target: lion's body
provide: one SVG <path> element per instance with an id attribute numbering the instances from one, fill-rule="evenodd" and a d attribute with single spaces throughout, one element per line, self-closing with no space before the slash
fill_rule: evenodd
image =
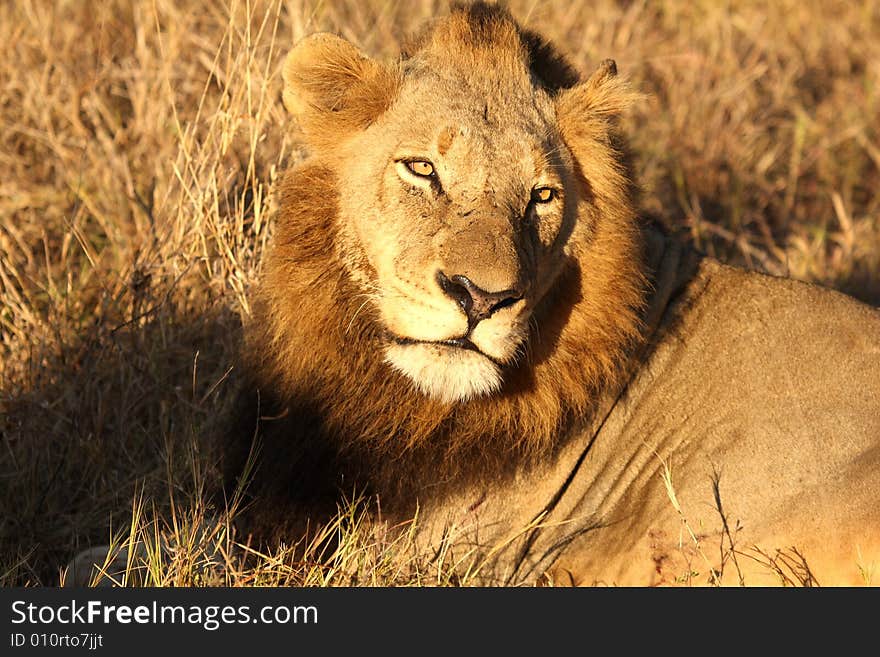
<path id="1" fill-rule="evenodd" d="M 260 415 L 261 463 L 255 474 L 253 514 L 275 530 L 332 511 L 339 495 L 359 491 L 379 496 L 385 512 L 404 518 L 419 506 L 423 540 L 430 544 L 454 527 L 460 549 L 476 546 L 486 560 L 487 581 L 522 581 L 553 572 L 555 581 L 637 583 L 669 582 L 691 570 L 721 569 L 720 519 L 711 487 L 715 469 L 734 556 L 724 564 L 724 579 L 755 570 L 747 548 L 800 548 L 819 582 L 854 581 L 860 564 L 880 563 L 880 322 L 879 313 L 841 295 L 799 283 L 740 272 L 694 256 L 640 228 L 615 116 L 633 99 L 608 64 L 583 83 L 554 51 L 500 10 L 479 3 L 435 24 L 397 65 L 378 64 L 341 39 L 320 34 L 298 45 L 285 65 L 285 102 L 298 118 L 314 153 L 282 183 L 275 239 L 247 330 L 246 360 L 261 407 L 244 415 L 237 456 L 243 456 Z M 670 491 L 660 474 L 671 470 Z M 232 449 L 231 472 L 241 464 Z"/>
<path id="2" fill-rule="evenodd" d="M 574 432 L 563 453 L 543 466 L 505 483 L 485 482 L 422 510 L 420 523 L 434 539 L 453 528 L 462 550 L 479 546 L 480 555 L 491 555 L 483 569 L 489 581 L 529 582 L 548 572 L 557 583 L 606 584 L 713 583 L 712 568 L 725 583 L 778 584 L 785 581 L 826 584 L 863 584 L 873 567 L 876 585 L 880 556 L 880 313 L 845 296 L 811 285 L 741 271 L 710 260 L 676 262 L 678 253 L 667 256 L 656 311 L 670 292 L 674 298 L 660 318 L 644 361 L 620 395 L 609 390 L 600 413 Z M 727 532 L 715 497 L 713 481 L 717 481 Z M 667 468 L 680 514 L 665 483 Z M 805 559 L 810 575 L 792 548 Z"/>

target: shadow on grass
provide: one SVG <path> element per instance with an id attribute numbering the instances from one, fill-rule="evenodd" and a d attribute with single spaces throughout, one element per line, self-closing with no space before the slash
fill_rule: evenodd
<path id="1" fill-rule="evenodd" d="M 215 439 L 230 398 L 230 375 L 240 333 L 240 319 L 227 308 L 185 321 L 166 309 L 144 322 L 115 329 L 98 326 L 51 354 L 32 353 L 29 381 L 15 390 L 0 390 L 0 585 L 57 585 L 60 569 L 79 550 L 107 543 L 110 533 L 122 530 L 130 523 L 132 500 L 139 493 L 160 512 L 169 507 L 172 496 L 183 496 L 216 483 Z"/>
<path id="2" fill-rule="evenodd" d="M 868 304 L 876 307 L 880 307 L 880 272 L 871 272 L 867 270 L 860 270 L 832 282 L 832 286 L 836 289 L 852 296 Z"/>

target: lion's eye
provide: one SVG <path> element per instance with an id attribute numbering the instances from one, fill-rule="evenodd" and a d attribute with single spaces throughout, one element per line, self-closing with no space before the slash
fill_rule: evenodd
<path id="1" fill-rule="evenodd" d="M 434 175 L 435 171 L 434 167 L 429 161 L 410 161 L 406 163 L 407 168 L 414 174 L 421 177 L 430 177 Z"/>
<path id="2" fill-rule="evenodd" d="M 555 190 L 548 187 L 534 188 L 531 195 L 532 201 L 539 203 L 549 203 L 555 196 Z"/>

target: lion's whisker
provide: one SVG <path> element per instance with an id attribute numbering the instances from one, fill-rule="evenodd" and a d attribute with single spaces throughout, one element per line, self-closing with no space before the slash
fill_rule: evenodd
<path id="1" fill-rule="evenodd" d="M 359 297 L 363 296 L 367 297 L 364 302 L 360 305 L 354 313 L 344 333 L 344 334 L 348 334 L 351 329 L 353 325 L 355 320 L 362 309 L 374 298 L 376 298 L 376 295 L 364 294 L 360 295 L 356 295 Z"/>

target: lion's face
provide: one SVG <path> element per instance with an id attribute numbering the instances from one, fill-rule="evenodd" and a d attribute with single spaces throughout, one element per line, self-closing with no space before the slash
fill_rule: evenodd
<path id="1" fill-rule="evenodd" d="M 393 105 L 377 122 L 348 142 L 341 152 L 341 247 L 350 271 L 362 289 L 364 304 L 374 304 L 385 335 L 383 348 L 387 361 L 427 394 L 450 402 L 497 391 L 502 381 L 503 369 L 521 357 L 532 312 L 557 275 L 574 218 L 571 159 L 557 131 L 552 101 L 530 88 L 495 99 L 450 85 L 450 94 L 437 99 L 438 80 L 428 73 L 404 85 Z"/>
<path id="2" fill-rule="evenodd" d="M 588 244 L 598 217 L 606 215 L 610 225 L 628 211 L 625 183 L 608 142 L 607 118 L 620 108 L 611 68 L 601 69 L 588 81 L 553 96 L 536 75 L 520 33 L 512 23 L 498 23 L 490 36 L 479 24 L 451 22 L 414 56 L 392 67 L 379 64 L 342 39 L 327 34 L 310 37 L 292 51 L 285 66 L 285 105 L 297 116 L 308 139 L 337 178 L 338 200 L 335 249 L 362 301 L 341 322 L 349 327 L 361 316 L 377 324 L 375 350 L 426 395 L 445 402 L 457 402 L 500 391 L 507 371 L 525 360 L 542 328 L 537 310 L 568 262 L 591 257 Z M 605 263 L 616 248 L 607 238 L 596 259 L 597 284 L 610 292 L 617 276 Z M 585 146 L 575 154 L 569 146 L 572 139 Z M 599 209 L 602 196 L 615 215 Z M 591 104 L 595 107 L 585 121 L 579 117 Z M 628 299 L 621 293 L 621 309 L 627 313 Z M 598 328 L 597 340 L 614 333 Z M 449 43 L 460 44 L 459 53 L 450 52 Z"/>

